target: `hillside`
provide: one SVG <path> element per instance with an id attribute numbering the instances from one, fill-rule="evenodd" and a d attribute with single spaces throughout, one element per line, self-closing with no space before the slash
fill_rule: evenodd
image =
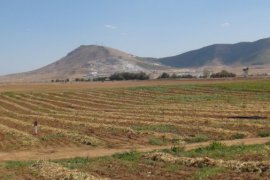
<path id="1" fill-rule="evenodd" d="M 64 79 L 87 78 L 91 78 L 99 76 L 108 76 L 116 72 L 138 72 L 143 71 L 149 73 L 153 71 L 166 70 L 169 68 L 164 66 L 163 66 L 149 58 L 140 58 L 118 50 L 107 47 L 91 45 L 86 46 L 84 45 L 74 50 L 61 59 L 42 68 L 29 72 L 10 75 L 0 77 L 0 82 L 44 82 L 59 79 Z"/>
<path id="2" fill-rule="evenodd" d="M 162 64 L 174 67 L 199 67 L 211 65 L 242 66 L 259 65 L 263 65 L 270 64 L 270 38 L 265 38 L 267 39 L 263 39 L 253 42 L 243 42 L 235 44 L 217 44 L 201 48 L 201 49 L 191 51 L 175 56 L 162 58 L 158 60 Z"/>

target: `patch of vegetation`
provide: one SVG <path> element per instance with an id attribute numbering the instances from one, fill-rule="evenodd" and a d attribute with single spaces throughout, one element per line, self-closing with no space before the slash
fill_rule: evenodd
<path id="1" fill-rule="evenodd" d="M 231 138 L 232 139 L 241 139 L 245 138 L 245 135 L 240 133 L 236 133 L 232 135 Z"/>
<path id="2" fill-rule="evenodd" d="M 264 154 L 265 156 L 269 156 L 269 153 L 267 145 L 241 145 L 227 146 L 221 143 L 217 142 L 213 142 L 213 143 L 205 147 L 203 147 L 188 151 L 183 151 L 185 150 L 181 147 L 176 147 L 169 149 L 163 151 L 177 156 L 190 157 L 207 157 L 221 159 L 219 158 L 228 159 L 233 159 L 242 155 L 247 154 L 255 154 L 259 153 L 260 155 Z"/>
<path id="3" fill-rule="evenodd" d="M 177 164 L 166 164 L 165 169 L 170 172 L 175 172 L 179 171 L 182 167 L 181 165 Z"/>
<path id="4" fill-rule="evenodd" d="M 218 142 L 214 142 L 208 146 L 195 149 L 194 150 L 186 151 L 181 147 L 174 147 L 170 149 L 165 150 L 163 151 L 177 156 L 192 157 L 204 157 L 219 158 L 232 159 L 240 155 L 249 154 L 256 154 L 256 153 L 268 155 L 268 150 L 267 145 L 251 145 L 245 146 L 247 145 L 241 145 L 227 146 L 223 144 Z"/>
<path id="5" fill-rule="evenodd" d="M 113 155 L 113 158 L 127 161 L 138 161 L 142 156 L 142 154 L 136 151 L 129 151 L 131 152 L 122 153 L 118 153 Z"/>
<path id="6" fill-rule="evenodd" d="M 110 171 L 115 171 L 114 166 L 123 167 L 126 171 L 130 172 L 134 172 L 138 171 L 138 165 L 140 161 L 142 158 L 143 153 L 140 153 L 134 150 L 134 151 L 127 152 L 123 153 L 117 153 L 111 156 L 102 157 L 94 158 L 79 158 L 81 157 L 70 159 L 60 160 L 56 160 L 53 162 L 59 163 L 63 166 L 70 169 L 77 169 L 84 172 L 85 171 L 96 171 L 100 172 L 109 170 Z"/>
<path id="7" fill-rule="evenodd" d="M 204 142 L 209 140 L 209 139 L 206 135 L 202 134 L 197 134 L 196 136 L 188 139 L 186 141 L 191 143 L 200 142 Z"/>
<path id="8" fill-rule="evenodd" d="M 198 95 L 175 95 L 165 96 L 161 96 L 160 99 L 165 100 L 163 99 L 167 100 L 171 100 L 185 102 L 192 102 L 203 101 L 207 101 L 219 99 L 221 98 L 221 96 L 217 94 L 200 94 Z"/>
<path id="9" fill-rule="evenodd" d="M 168 124 L 155 124 L 151 125 L 136 125 L 132 126 L 132 129 L 138 131 L 149 131 L 160 132 L 164 133 L 169 132 L 177 132 L 178 130 L 178 128 L 176 126 Z"/>
<path id="10" fill-rule="evenodd" d="M 15 97 L 17 95 L 13 92 L 7 91 L 8 92 L 3 92 L 2 95 L 10 97 Z"/>
<path id="11" fill-rule="evenodd" d="M 19 168 L 26 167 L 30 166 L 33 162 L 29 161 L 8 161 L 4 163 L 4 167 L 8 169 Z"/>
<path id="12" fill-rule="evenodd" d="M 153 137 L 149 139 L 148 143 L 151 145 L 161 146 L 166 144 L 166 142 L 165 138 L 161 138 Z"/>
<path id="13" fill-rule="evenodd" d="M 270 92 L 269 80 L 255 80 L 257 81 L 252 81 L 236 82 L 222 83 L 218 84 L 214 84 L 202 85 L 203 86 L 206 88 L 210 88 L 220 90 L 235 91 L 240 92 L 238 91 L 255 92 Z"/>
<path id="14" fill-rule="evenodd" d="M 63 166 L 70 169 L 81 169 L 85 168 L 94 164 L 104 164 L 108 163 L 113 159 L 110 157 L 102 157 L 96 158 L 80 157 L 76 157 L 76 158 L 60 160 L 55 160 L 52 162 L 59 163 Z"/>
<path id="15" fill-rule="evenodd" d="M 169 150 L 164 150 L 164 152 L 166 152 L 170 153 L 174 155 L 180 155 L 184 153 L 185 153 L 185 151 L 184 147 L 179 146 L 175 146 L 173 147 Z"/>
<path id="16" fill-rule="evenodd" d="M 206 167 L 199 169 L 193 176 L 188 179 L 190 180 L 206 180 L 220 173 L 223 173 L 226 169 L 222 167 Z"/>
<path id="17" fill-rule="evenodd" d="M 143 86 L 133 87 L 123 88 L 126 89 L 134 91 L 150 91 L 163 93 L 170 92 L 171 90 L 173 91 L 178 89 L 181 90 L 181 89 L 186 90 L 191 90 L 195 88 L 201 87 L 202 85 L 195 84 L 191 84 L 187 83 L 187 84 L 168 85 L 161 85 L 147 86 Z"/>
<path id="18" fill-rule="evenodd" d="M 267 131 L 260 131 L 256 134 L 258 134 L 258 136 L 262 137 L 266 137 L 270 136 L 270 133 Z"/>
<path id="19" fill-rule="evenodd" d="M 266 143 L 265 144 L 265 145 L 270 146 L 270 141 Z"/>
<path id="20" fill-rule="evenodd" d="M 268 101 L 270 100 L 270 93 L 266 93 L 268 94 L 258 94 L 253 97 L 257 99 L 259 100 Z"/>
<path id="21" fill-rule="evenodd" d="M 169 88 L 168 86 L 142 86 L 138 87 L 131 87 L 126 89 L 134 91 L 140 91 L 138 92 L 142 91 L 146 91 L 159 92 L 163 93 L 168 92 Z"/>
<path id="22" fill-rule="evenodd" d="M 41 138 L 42 141 L 48 141 L 52 139 L 61 138 L 65 136 L 61 134 L 47 134 L 42 137 Z"/>

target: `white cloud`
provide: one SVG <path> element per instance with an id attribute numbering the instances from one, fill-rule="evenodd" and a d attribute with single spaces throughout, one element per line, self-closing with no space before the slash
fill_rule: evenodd
<path id="1" fill-rule="evenodd" d="M 108 24 L 104 26 L 105 28 L 113 30 L 117 29 L 117 27 L 113 25 Z"/>
<path id="2" fill-rule="evenodd" d="M 226 22 L 223 23 L 219 25 L 224 28 L 229 27 L 232 25 L 230 24 L 232 23 Z"/>

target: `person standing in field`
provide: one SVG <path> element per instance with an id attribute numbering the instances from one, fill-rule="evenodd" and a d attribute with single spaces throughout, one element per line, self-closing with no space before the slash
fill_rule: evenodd
<path id="1" fill-rule="evenodd" d="M 38 122 L 36 121 L 34 121 L 33 128 L 35 136 L 36 135 L 38 135 Z"/>

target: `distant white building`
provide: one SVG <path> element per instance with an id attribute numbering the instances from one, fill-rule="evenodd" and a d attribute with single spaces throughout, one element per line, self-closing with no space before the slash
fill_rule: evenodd
<path id="1" fill-rule="evenodd" d="M 244 77 L 248 77 L 249 73 L 249 67 L 245 67 L 244 69 L 243 67 L 243 73 Z"/>

